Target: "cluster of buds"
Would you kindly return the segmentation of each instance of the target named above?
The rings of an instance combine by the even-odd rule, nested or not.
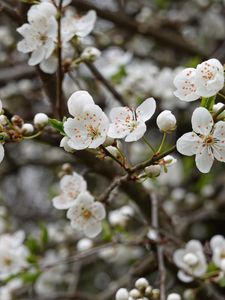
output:
[[[143,278],[139,278],[135,283],[135,287],[129,291],[127,289],[123,288],[121,288],[117,291],[115,299],[118,300],[159,300],[160,298],[160,293],[159,289],[154,289],[149,283],[147,279]]]

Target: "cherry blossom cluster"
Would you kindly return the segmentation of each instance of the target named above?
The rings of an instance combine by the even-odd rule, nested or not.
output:
[[[128,290],[124,288],[120,288],[117,292],[115,298],[117,300],[156,300],[160,299],[160,291],[157,289],[155,289],[151,286],[146,278],[139,278],[135,283],[135,287],[129,291]],[[180,295],[176,293],[173,293],[168,295],[167,300],[181,300],[181,299]]]
[[[67,217],[71,220],[71,226],[75,229],[84,232],[85,235],[92,238],[98,235],[102,231],[101,221],[105,218],[106,214],[105,209],[102,203],[95,201],[94,197],[87,191],[87,184],[84,178],[80,175],[74,172],[70,175],[64,175],[60,182],[60,195],[53,198],[53,204],[55,208],[62,210],[68,209],[67,213]]]
[[[61,12],[58,11],[59,2],[50,1],[46,0],[42,0],[39,4],[32,5],[27,14],[28,23],[23,24],[21,27],[17,28],[18,33],[22,35],[23,39],[19,42],[17,47],[18,51],[25,53],[31,53],[28,63],[30,66],[39,65],[42,71],[51,74],[56,72],[58,65],[57,52],[58,47],[61,47],[62,51],[62,57],[66,64],[71,64],[74,56],[74,50],[72,43],[73,38],[79,39],[87,36],[93,29],[96,19],[96,15],[95,11],[90,11],[82,17],[78,18],[70,7],[67,7],[71,1],[63,1],[63,17],[61,17]],[[92,47],[88,47],[82,54],[82,58],[85,59],[92,57],[99,56],[100,52],[96,49]],[[60,25],[58,21],[58,14],[60,14]],[[59,27],[60,26],[60,42],[58,31]]]
[[[178,273],[178,277],[181,281],[186,282],[190,282],[194,280],[199,278],[204,279],[204,277],[208,271],[208,265],[207,260],[202,244],[197,240],[191,240],[186,244],[185,248],[176,250],[173,255],[173,259],[177,267],[180,269]],[[212,237],[210,241],[210,245],[212,253],[212,260],[211,265],[213,264],[214,266],[212,274],[214,281],[219,281],[223,278],[225,278],[225,260],[224,256],[225,250],[225,239],[222,235],[217,235]],[[210,278],[210,271],[208,274]]]
[[[25,123],[23,119],[20,116],[16,115],[13,116],[9,119],[4,112],[1,100],[0,101],[0,163],[1,163],[4,157],[4,153],[5,153],[3,145],[4,143],[15,142],[19,142],[27,138],[31,138],[33,134],[34,134],[34,137],[38,135],[48,123],[48,117],[47,115],[43,113],[39,113],[35,115],[33,121],[34,126],[30,123]],[[36,130],[35,135],[34,133]]]

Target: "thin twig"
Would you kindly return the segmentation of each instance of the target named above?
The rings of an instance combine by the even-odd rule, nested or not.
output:
[[[93,64],[89,62],[85,62],[85,63],[88,68],[97,79],[98,80],[108,89],[111,93],[121,104],[126,105],[126,103],[122,96],[113,86],[99,71]]]

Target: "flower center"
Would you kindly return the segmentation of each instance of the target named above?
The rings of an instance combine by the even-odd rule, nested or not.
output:
[[[87,209],[85,209],[82,214],[85,219],[90,219],[92,215],[91,211],[90,211]]]
[[[40,36],[40,40],[43,44],[44,43],[47,41],[47,36],[43,34],[41,35]]]
[[[213,136],[211,135],[210,135],[204,139],[204,143],[207,145],[211,145],[215,143],[215,140]]]
[[[12,262],[11,258],[7,257],[5,257],[3,261],[5,266],[9,266],[13,263]]]
[[[95,128],[91,125],[89,125],[87,129],[90,137],[91,137],[92,140],[100,136],[101,134],[98,128]]]

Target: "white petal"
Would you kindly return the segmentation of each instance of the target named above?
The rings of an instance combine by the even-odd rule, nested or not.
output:
[[[178,278],[183,282],[188,283],[193,281],[193,277],[190,276],[184,272],[180,270],[178,273]]]
[[[73,116],[75,116],[81,114],[83,111],[83,107],[87,105],[94,105],[94,102],[92,97],[87,91],[79,90],[81,91],[74,92],[70,97],[68,101],[68,107],[69,113]]]
[[[40,69],[44,72],[50,74],[52,74],[56,72],[58,64],[57,58],[53,55],[52,56],[47,59],[46,59],[42,61],[41,61],[40,65]]]
[[[97,222],[91,222],[86,225],[84,229],[84,232],[87,237],[92,238],[96,237],[101,231],[102,229],[101,222],[95,221]]]
[[[131,142],[136,141],[143,137],[143,136],[145,133],[147,128],[146,127],[145,123],[142,123],[138,125],[137,128],[135,128],[130,134],[129,133],[125,139],[126,142]]]
[[[213,120],[212,116],[209,111],[205,108],[201,107],[199,107],[195,109],[193,113],[191,123],[192,121],[192,127],[195,132],[203,135],[206,136],[210,133],[213,126]]]
[[[96,12],[93,10],[90,11],[82,17],[80,19],[76,20],[76,23],[74,24],[76,29],[76,35],[80,37],[84,37],[86,36],[93,30],[96,19]]]
[[[0,144],[0,163],[1,163],[4,157],[4,148],[2,144]]]
[[[220,142],[216,142],[213,146],[212,144],[213,154],[218,161],[225,162],[225,145],[224,141]]]
[[[33,66],[39,64],[44,58],[45,52],[43,47],[39,47],[38,49],[33,51],[30,58],[28,62],[29,65]]]
[[[221,121],[220,121],[216,123],[214,127],[213,136],[214,137],[220,140],[225,140],[225,122]]]
[[[197,240],[190,240],[186,245],[186,249],[192,252],[203,251],[203,248],[201,243]]]
[[[112,122],[109,127],[108,134],[109,137],[114,138],[123,138],[128,134],[130,133],[129,125],[133,120],[133,116],[131,110],[127,107],[116,107],[111,110],[109,115]]]
[[[196,156],[195,160],[197,168],[203,173],[208,173],[210,170],[213,164],[214,159],[211,148],[209,147],[202,147],[201,151],[196,154]]]
[[[201,146],[202,142],[201,138],[199,138],[199,136],[193,132],[189,132],[180,137],[177,141],[176,145],[177,149],[181,154],[189,156],[196,154],[198,148]]]
[[[220,248],[225,246],[225,240],[223,236],[221,235],[215,235],[210,241],[210,246],[212,249],[212,250],[217,247],[219,247]]]
[[[106,212],[104,207],[102,203],[98,202],[95,202],[93,206],[93,208],[92,212],[95,218],[99,220],[101,220],[105,218],[106,216]]]
[[[53,206],[57,209],[61,210],[68,209],[75,203],[76,199],[67,198],[67,197],[63,195],[59,195],[61,196],[54,197],[52,201],[53,201]]]
[[[137,107],[136,112],[138,118],[140,117],[141,120],[145,122],[146,121],[150,119],[154,113],[156,109],[156,102],[154,98],[147,98],[142,104]]]

